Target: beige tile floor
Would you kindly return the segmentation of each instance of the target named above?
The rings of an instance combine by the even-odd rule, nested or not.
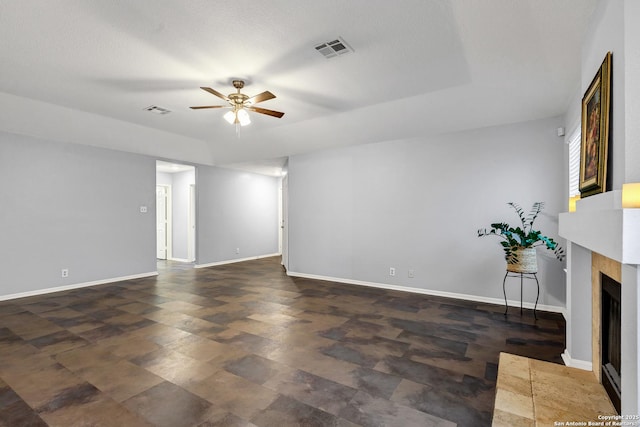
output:
[[[560,426],[569,422],[584,423],[603,421],[598,416],[617,414],[602,385],[598,383],[592,372],[506,353],[500,353],[495,403],[492,427]]]

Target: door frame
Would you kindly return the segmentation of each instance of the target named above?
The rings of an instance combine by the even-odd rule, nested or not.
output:
[[[190,184],[189,192],[188,221],[187,242],[187,246],[188,262],[196,262],[196,237],[197,233],[196,224],[196,184]]]
[[[166,251],[166,259],[169,260],[172,258],[172,206],[171,189],[171,185],[167,184],[156,184],[156,188],[161,187],[165,188],[165,196],[167,208],[166,223],[165,231],[166,233],[166,242],[167,246]],[[156,199],[156,213],[158,208],[157,203],[157,196]],[[157,229],[157,215],[156,217],[156,231]],[[157,238],[156,240],[156,246],[157,244]],[[156,255],[157,253],[157,247],[156,249]]]
[[[288,208],[289,203],[288,194],[288,175],[286,175],[281,179],[280,204],[281,213],[280,230],[280,245],[282,261],[281,262],[287,272],[289,268],[289,245]]]

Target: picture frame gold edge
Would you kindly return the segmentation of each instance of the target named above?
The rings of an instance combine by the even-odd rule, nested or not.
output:
[[[612,52],[608,51],[599,68],[584,94],[581,103],[581,132],[582,132],[580,153],[579,190],[582,198],[603,192],[607,192],[609,152],[608,154],[610,144],[609,137],[609,128],[611,121],[611,95],[612,77],[611,73],[612,65]],[[601,108],[600,126],[602,130],[601,134],[596,177],[588,182],[583,182],[584,174],[584,166],[585,142],[586,138],[585,131],[586,126],[585,107],[585,101],[589,101],[587,97],[593,90],[599,78],[600,82],[601,92]]]

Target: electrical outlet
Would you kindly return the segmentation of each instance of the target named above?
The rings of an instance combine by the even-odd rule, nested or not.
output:
[[[69,269],[62,269],[61,272],[61,277],[64,278],[69,277]]]
[[[240,252],[240,248],[236,248],[236,252],[234,253],[239,254]]]
[[[415,273],[413,269],[409,269],[408,272],[408,278],[413,278],[415,277]]]
[[[395,276],[396,274],[396,269],[392,267],[390,267],[389,271],[389,275],[391,276]]]

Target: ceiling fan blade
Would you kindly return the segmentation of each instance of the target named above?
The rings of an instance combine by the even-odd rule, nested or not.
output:
[[[245,102],[251,105],[272,99],[276,97],[275,95],[268,91],[266,91],[261,93],[250,98],[246,101]]]
[[[246,108],[250,110],[259,113],[269,115],[274,117],[281,118],[285,113],[267,109],[262,108],[258,107],[253,107],[251,106]]]
[[[226,101],[230,101],[228,97],[213,89],[208,87],[201,87],[201,89],[206,91]]]
[[[202,109],[219,108],[224,108],[228,106],[221,106],[217,105],[215,106],[193,106],[189,108],[194,109]]]

